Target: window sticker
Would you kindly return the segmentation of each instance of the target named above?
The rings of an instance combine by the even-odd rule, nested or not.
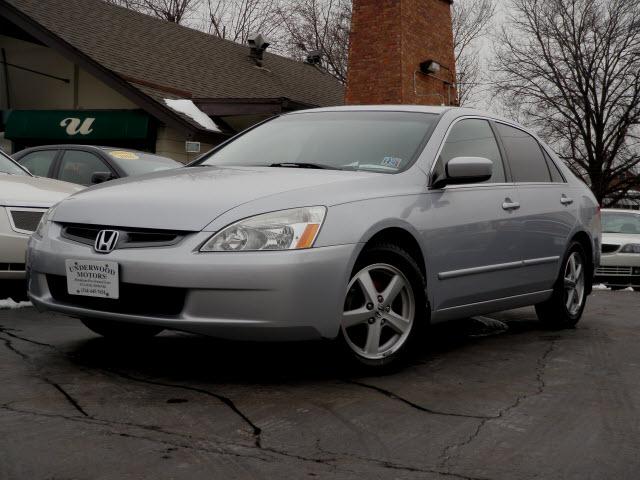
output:
[[[112,157],[125,160],[135,160],[140,159],[138,155],[132,152],[126,151],[110,151],[109,153]]]
[[[391,168],[398,169],[402,161],[402,159],[401,158],[393,157],[384,157],[381,163],[382,166]]]

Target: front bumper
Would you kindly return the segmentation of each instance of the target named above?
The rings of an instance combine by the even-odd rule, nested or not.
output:
[[[19,280],[25,278],[25,253],[29,236],[24,234],[15,232],[11,227],[5,208],[0,207],[0,280]]]
[[[610,255],[602,255],[600,265],[596,268],[595,277],[595,281],[610,286],[628,287],[629,286],[640,287],[640,255],[636,254],[628,254],[618,253]]]
[[[358,249],[358,244],[334,246],[295,251],[267,252],[199,253],[198,248],[212,233],[203,232],[189,236],[178,245],[167,247],[121,249],[106,255],[96,254],[91,247],[60,238],[60,226],[51,223],[47,239],[31,238],[29,252],[29,288],[31,300],[38,309],[58,311],[72,316],[99,318],[160,326],[165,328],[210,335],[222,338],[249,340],[298,340],[320,338],[334,338],[338,334],[346,287]],[[149,315],[139,303],[129,311],[125,308],[118,309],[87,307],[84,297],[56,295],[50,288],[51,276],[64,276],[66,259],[117,261],[120,267],[120,283],[141,287],[152,293],[139,300],[148,303]],[[184,292],[184,303],[178,311],[165,314],[154,306],[153,287],[179,289]]]

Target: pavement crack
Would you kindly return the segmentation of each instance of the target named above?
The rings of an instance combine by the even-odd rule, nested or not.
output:
[[[472,443],[479,435],[488,422],[502,418],[513,410],[519,407],[522,402],[528,399],[541,394],[546,387],[544,375],[549,357],[555,348],[556,341],[552,341],[537,361],[536,372],[536,390],[530,393],[526,393],[517,396],[513,402],[504,408],[500,410],[496,416],[485,418],[480,421],[475,429],[464,441],[444,447],[439,464],[443,467],[447,466],[453,457],[454,452]]]
[[[59,384],[45,377],[44,380],[58,390],[65,398],[69,404],[73,407],[81,414],[85,417],[90,418],[92,417],[82,408],[77,400],[73,397]]]
[[[39,346],[43,346],[59,351],[59,349],[53,345],[46,343],[41,342],[25,337],[23,337],[14,333],[15,329],[11,329],[0,325],[0,333],[19,340]]]
[[[108,434],[128,438],[137,439],[199,452],[231,456],[242,458],[251,458],[266,462],[278,461],[276,457],[283,457],[306,462],[310,462],[332,467],[337,458],[333,457],[327,458],[317,458],[294,454],[279,449],[254,446],[195,437],[191,435],[165,430],[158,427],[128,422],[106,420],[90,416],[86,417],[71,416],[58,413],[42,412],[12,407],[10,403],[0,405],[0,409],[18,414],[63,420],[97,426],[115,428],[107,433]],[[161,434],[171,438],[160,438],[128,431],[117,430],[116,427],[136,428],[157,434]],[[202,442],[209,442],[212,446],[203,445]]]
[[[349,379],[347,380],[342,380],[346,383],[373,390],[386,396],[391,399],[399,401],[413,408],[423,412],[436,415],[486,420],[497,418],[499,416],[489,416],[465,414],[437,410],[417,404],[389,390],[373,385]]]
[[[316,443],[316,449],[327,455],[336,455],[342,459],[354,459],[388,469],[416,473],[424,473],[435,474],[462,480],[491,480],[486,477],[475,477],[449,471],[445,471],[435,468],[408,465],[381,459],[364,456],[351,453],[347,454],[337,453],[322,447],[319,439]]]
[[[43,373],[40,373],[36,376],[41,380],[55,388],[59,392],[60,392],[68,403],[77,411],[84,416],[90,418],[90,415],[82,408],[77,400],[59,384],[51,379]],[[36,371],[41,372],[41,369],[31,360],[29,356],[16,347],[13,343],[10,338],[3,337],[1,337],[7,348],[19,356],[31,366]],[[4,329],[0,329],[0,333],[22,340],[27,341],[8,332]]]
[[[11,339],[7,338],[1,337],[7,349],[13,352],[24,360],[26,361],[29,360],[29,356],[27,355],[23,352],[16,348]]]
[[[227,406],[251,428],[256,447],[262,448],[262,431],[245,413],[240,410],[230,398],[201,388],[178,384],[162,382],[131,375],[115,370],[102,367],[98,367],[102,370],[125,379],[132,381],[170,388],[177,388],[210,396],[215,398]],[[75,364],[75,360],[69,354],[50,344],[38,341],[12,333],[12,329],[7,328],[4,326],[0,325],[0,332],[6,335],[35,345],[52,349],[71,359]],[[79,406],[73,405],[77,410]],[[80,407],[78,411],[84,412]],[[50,383],[50,381],[44,380]]]
[[[256,448],[262,448],[262,430],[241,410],[237,406],[230,398],[214,392],[202,388],[179,384],[158,381],[141,377],[137,377],[126,373],[111,369],[101,368],[103,370],[130,381],[169,388],[175,388],[194,392],[215,398],[228,407],[252,429]]]

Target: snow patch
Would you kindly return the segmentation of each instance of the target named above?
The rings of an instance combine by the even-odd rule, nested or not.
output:
[[[221,133],[220,129],[210,117],[199,109],[191,100],[183,99],[164,99],[165,104],[175,111],[184,114],[192,119],[205,129],[211,131]]]
[[[593,289],[596,290],[610,290],[610,288],[603,284],[595,284],[594,286],[593,284]]]
[[[30,307],[32,306],[31,302],[25,301],[20,302],[16,302],[10,298],[6,298],[8,299],[0,300],[0,310],[5,309],[16,309],[21,308]]]

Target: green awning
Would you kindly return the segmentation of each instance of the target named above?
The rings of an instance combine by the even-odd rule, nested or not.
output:
[[[140,110],[11,110],[6,121],[5,138],[15,141],[31,139],[66,142],[89,141],[87,142],[122,140],[145,140],[149,134],[150,119],[146,113]]]

